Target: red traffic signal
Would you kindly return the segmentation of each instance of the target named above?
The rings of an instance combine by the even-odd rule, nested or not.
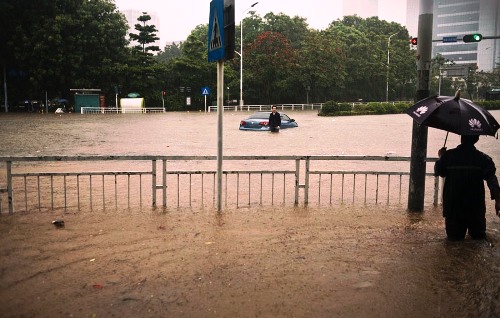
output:
[[[162,92],[162,96],[166,96],[166,92],[164,89]]]
[[[411,45],[417,45],[417,41],[418,43],[416,36],[415,38],[411,38],[410,41]]]

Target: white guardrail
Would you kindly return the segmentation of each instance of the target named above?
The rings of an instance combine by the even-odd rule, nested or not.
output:
[[[276,106],[278,110],[319,110],[323,107],[323,103],[315,103],[313,104],[284,104],[262,105],[241,105],[243,106],[237,105],[224,105],[224,111],[270,111],[272,106]],[[208,106],[208,112],[217,111],[217,106]]]
[[[191,208],[196,207],[200,208],[216,206],[216,173],[214,166],[215,156],[34,156],[30,157],[0,157],[0,214],[6,207],[10,214],[19,211],[55,210],[72,211],[102,209],[128,209],[149,206],[155,207],[160,203],[162,207]],[[224,162],[222,203],[226,206],[279,205],[315,204],[320,205],[351,204],[401,204],[408,194],[410,157],[358,156],[224,156]],[[426,182],[425,200],[437,206],[440,183],[439,179],[428,172],[427,177],[435,182]],[[280,167],[282,170],[269,170],[269,166]],[[436,159],[428,158],[427,162],[432,163]]]
[[[80,107],[80,114],[123,114],[128,113],[126,114],[149,113],[163,113],[166,111],[162,108],[126,108],[106,107]]]
[[[129,113],[127,114],[136,113],[162,113],[166,111],[162,108],[125,108],[107,107],[103,108],[97,107],[80,107],[80,114],[122,114]],[[276,105],[279,110],[319,110],[323,107],[323,103],[318,103],[316,104],[278,104]],[[224,105],[224,111],[271,111],[271,105],[248,105],[238,106],[240,105],[232,106]],[[212,112],[217,111],[217,106],[208,106],[208,112]]]

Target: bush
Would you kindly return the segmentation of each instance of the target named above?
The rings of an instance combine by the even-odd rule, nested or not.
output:
[[[368,108],[370,109],[377,114],[385,114],[386,112],[385,108],[383,104],[379,102],[372,102],[368,103]]]
[[[338,103],[333,101],[329,101],[325,103],[324,103],[322,108],[318,114],[318,115],[323,116],[329,116],[345,114],[346,112],[350,113],[352,108],[350,103]]]
[[[413,105],[412,103],[404,102],[398,102],[400,103],[395,103],[396,111],[396,113],[404,113],[406,109],[412,106]]]
[[[500,100],[496,100],[492,101],[480,101],[474,102],[478,105],[488,110],[496,110],[500,109]]]
[[[390,103],[382,102],[358,103],[353,104],[351,103],[338,103],[334,101],[329,101],[324,104],[322,110],[317,114],[320,116],[331,116],[354,115],[384,114],[397,114],[404,113],[406,109],[412,106],[414,102],[400,102],[396,103],[388,102]],[[492,101],[477,101],[476,104],[488,110],[500,110],[500,100],[496,100]]]
[[[382,102],[358,103],[354,104],[350,103],[338,103],[333,101],[329,101],[323,105],[322,109],[317,115],[324,116],[358,115],[379,114],[395,114],[404,113],[405,110],[413,105],[413,103],[409,102],[390,103]]]

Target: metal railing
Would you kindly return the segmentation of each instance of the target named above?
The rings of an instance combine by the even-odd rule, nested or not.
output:
[[[293,111],[298,110],[322,110],[324,103],[311,103],[309,104],[273,104],[279,110],[289,110]],[[225,111],[270,111],[272,105],[262,105],[224,105],[223,107]],[[356,106],[369,104],[368,102],[348,102],[352,105],[352,109],[356,109]],[[208,106],[208,112],[217,111],[217,106]],[[407,101],[392,101],[387,103],[394,105],[398,103],[410,103]],[[386,103],[385,101],[380,103]]]
[[[0,157],[0,179],[0,214],[4,208],[5,196],[9,214],[15,211],[52,210],[121,209],[128,209],[145,206],[185,208],[214,206],[216,197],[216,170],[213,166],[217,158],[213,156],[45,156],[29,157]],[[383,202],[400,204],[407,194],[410,157],[362,156],[225,156],[224,161],[227,168],[223,172],[223,202],[225,206],[234,206],[303,204],[379,204]],[[427,173],[434,181],[426,192],[426,201],[432,200],[434,205],[438,204],[439,179]],[[361,165],[364,170],[352,169]],[[268,169],[277,166],[281,169]],[[431,158],[428,162],[436,161]]]
[[[279,110],[319,110],[323,107],[323,103],[315,103],[311,104],[273,104]],[[223,107],[225,111],[271,111],[271,105],[241,105],[243,106],[237,105],[224,105]],[[208,106],[208,112],[217,111],[217,106]]]
[[[126,108],[106,107],[80,107],[80,114],[126,114],[149,113],[163,113],[166,111],[162,108]]]

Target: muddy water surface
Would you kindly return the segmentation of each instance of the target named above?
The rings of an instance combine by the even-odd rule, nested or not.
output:
[[[0,217],[0,311],[4,317],[108,317],[117,316],[166,317],[500,317],[500,222],[488,201],[488,241],[446,242],[440,210],[429,208],[422,214],[408,214],[403,206],[368,205],[325,208],[254,207],[229,210],[219,215],[213,210],[180,210],[169,212],[148,209],[110,213],[85,211],[63,215],[33,212]],[[35,155],[133,154],[216,155],[216,113],[168,113],[149,115],[0,115],[0,156]],[[345,117],[318,117],[315,112],[287,112],[300,123],[298,129],[284,130],[278,134],[238,131],[238,122],[248,113],[228,112],[224,115],[224,154],[229,155],[341,155],[410,155],[411,119],[405,115]],[[500,165],[499,140],[484,136],[477,145]],[[445,133],[430,128],[428,153],[433,156],[444,142]],[[64,217],[67,226],[56,230],[50,222],[56,217]],[[450,134],[448,147],[457,146],[458,137]],[[493,112],[498,120],[500,112]]]

